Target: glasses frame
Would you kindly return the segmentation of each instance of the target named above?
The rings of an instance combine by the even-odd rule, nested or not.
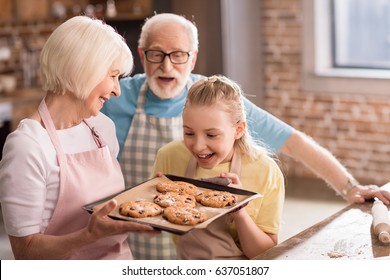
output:
[[[192,54],[192,52],[190,51],[187,52],[183,51],[175,51],[168,53],[162,52],[164,51],[159,50],[147,49],[149,50],[144,50],[144,52],[145,58],[148,62],[157,64],[159,63],[163,63],[166,57],[168,56],[169,59],[172,64],[184,64],[188,62],[190,57]],[[181,63],[173,62],[171,56],[171,55],[178,52],[187,54],[187,58],[185,62],[179,62]],[[160,62],[152,61],[148,59],[147,53],[151,51],[158,52],[162,54],[163,56],[161,61]]]

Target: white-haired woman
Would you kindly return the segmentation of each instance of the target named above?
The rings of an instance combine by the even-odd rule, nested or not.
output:
[[[77,16],[66,21],[57,28],[48,39],[41,53],[40,59],[42,86],[46,94],[37,111],[22,121],[17,129],[8,136],[4,147],[3,158],[0,164],[0,199],[5,226],[16,259],[132,259],[132,254],[126,240],[128,231],[151,231],[153,228],[143,225],[110,219],[107,215],[117,204],[113,199],[91,215],[82,209],[83,205],[100,199],[124,189],[124,182],[120,167],[116,159],[119,148],[112,121],[100,112],[104,102],[115,96],[120,96],[119,76],[129,74],[133,66],[133,58],[131,52],[121,36],[111,27],[101,21],[83,16]]]

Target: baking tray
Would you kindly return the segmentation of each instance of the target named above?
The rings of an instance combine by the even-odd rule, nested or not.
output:
[[[250,191],[198,180],[166,174],[161,177],[156,177],[150,180],[144,182],[132,188],[120,192],[95,202],[83,206],[83,209],[91,213],[95,210],[98,209],[109,200],[113,198],[117,199],[118,205],[109,215],[111,218],[136,222],[149,225],[157,229],[180,235],[187,233],[196,228],[204,228],[214,220],[232,211],[254,199],[262,196],[261,194]],[[235,205],[222,208],[213,208],[204,206],[197,203],[196,208],[206,213],[208,218],[205,222],[193,226],[185,225],[179,225],[171,223],[160,215],[155,217],[136,218],[128,217],[119,214],[119,205],[124,202],[133,200],[150,201],[152,202],[157,193],[156,185],[167,180],[176,181],[184,181],[195,185],[201,190],[210,190],[227,191],[237,195],[238,197],[238,201]]]

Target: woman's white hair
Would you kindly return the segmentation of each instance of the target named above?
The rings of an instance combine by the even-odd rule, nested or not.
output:
[[[187,31],[188,36],[190,40],[191,48],[192,51],[197,51],[199,46],[198,30],[195,24],[183,16],[178,15],[170,13],[162,13],[160,14],[156,14],[150,18],[146,19],[146,21],[142,28],[139,40],[138,41],[138,48],[144,49],[148,47],[148,42],[149,36],[152,32],[153,27],[162,23],[176,23],[181,26],[185,28]]]
[[[81,99],[87,98],[91,92],[104,78],[115,60],[119,59],[121,64],[121,75],[129,75],[133,69],[134,64],[132,54],[123,37],[116,32],[114,28],[97,19],[92,19],[85,16],[76,16],[66,21],[54,30],[43,47],[40,58],[40,71],[42,84],[42,88],[50,94],[58,94],[62,95],[68,92],[72,93],[77,97]]]

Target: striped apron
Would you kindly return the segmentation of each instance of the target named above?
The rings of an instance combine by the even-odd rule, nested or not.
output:
[[[126,188],[133,187],[149,179],[158,149],[169,142],[183,138],[182,116],[167,118],[159,118],[145,114],[144,108],[148,86],[146,81],[141,87],[137,102],[137,109],[134,115],[123,149],[120,161],[125,180]],[[151,238],[138,233],[130,233],[128,240],[135,259],[150,259],[154,260],[171,259],[176,259],[176,251],[174,243],[172,240],[172,235],[166,232],[162,233]],[[192,85],[191,79],[187,84],[188,88]]]

